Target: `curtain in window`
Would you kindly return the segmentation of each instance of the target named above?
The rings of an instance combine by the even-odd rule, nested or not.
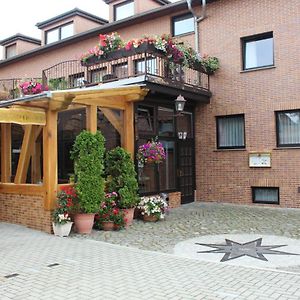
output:
[[[255,201],[262,202],[278,203],[278,189],[268,188],[255,188]]]
[[[292,144],[290,145],[300,144],[300,112],[280,112],[282,113],[278,113],[278,120],[279,140],[279,144],[281,145],[285,145]]]
[[[242,116],[235,116],[233,117],[227,117],[219,118],[218,120],[218,124],[219,128],[218,129],[218,147],[242,147],[245,145],[244,140],[244,117]]]

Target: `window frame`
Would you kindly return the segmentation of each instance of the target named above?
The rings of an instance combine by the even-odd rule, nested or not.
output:
[[[245,114],[235,114],[231,115],[226,115],[216,116],[216,133],[217,149],[221,150],[224,149],[229,149],[227,150],[233,149],[231,150],[238,149],[246,149],[246,139],[245,122]],[[219,127],[219,123],[218,121],[223,118],[230,118],[237,117],[241,117],[242,115],[244,123],[243,129],[244,137],[244,145],[242,146],[219,146]]]
[[[62,28],[71,24],[73,24],[73,33],[72,37],[74,34],[74,23],[72,20],[71,22],[65,23],[56,27],[50,29],[45,31],[45,45],[51,44],[65,39],[67,38],[63,38],[62,40],[61,34],[61,30]],[[48,43],[48,33],[52,31],[55,31],[53,30],[58,30],[58,40],[50,43]],[[71,37],[70,35],[69,37]]]
[[[128,0],[123,2],[122,2],[114,5],[113,8],[113,20],[116,21],[120,21],[124,19],[128,18],[134,15],[135,11],[135,5],[134,0]],[[134,7],[134,10],[132,15],[130,15],[127,17],[117,20],[117,8],[120,7],[124,6],[130,3],[133,3]]]
[[[252,195],[252,202],[256,204],[265,204],[276,205],[280,205],[280,188],[278,187],[271,187],[253,186],[251,187]],[[255,197],[255,190],[258,189],[264,189],[273,190],[277,190],[278,197],[277,202],[272,202],[261,200],[256,200]]]
[[[17,43],[12,43],[14,44],[11,44],[5,47],[5,59],[8,59],[13,57],[17,55]],[[11,47],[15,47],[15,54],[8,57],[7,52],[8,54],[8,48],[9,48]]]
[[[242,48],[242,70],[245,71],[260,69],[263,69],[273,67],[275,66],[275,62],[274,43],[274,36],[273,31],[268,31],[270,32],[266,32],[249,36],[243,37],[241,38]],[[258,66],[250,68],[246,68],[246,45],[249,41],[250,42],[258,41],[267,39],[271,38],[272,38],[273,42],[273,47],[272,52],[273,60],[272,64],[262,66]]]
[[[171,20],[171,32],[173,37],[175,37],[187,35],[195,33],[195,25],[194,28],[192,31],[190,31],[176,35],[175,34],[175,23],[177,19],[179,21],[184,20],[190,18],[194,19],[193,18],[193,15],[190,13],[184,13],[186,14],[177,15],[172,17]]]
[[[300,143],[294,144],[280,144],[279,129],[279,113],[288,113],[299,112],[300,115],[300,109],[292,109],[290,110],[275,111],[275,115],[276,129],[276,144],[278,148],[293,148],[300,147]]]

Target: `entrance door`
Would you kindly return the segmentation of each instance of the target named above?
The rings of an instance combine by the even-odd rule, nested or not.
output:
[[[194,150],[194,140],[179,140],[178,143],[178,178],[179,190],[181,193],[182,198],[181,200],[182,204],[188,203],[194,201],[195,179],[195,173]]]

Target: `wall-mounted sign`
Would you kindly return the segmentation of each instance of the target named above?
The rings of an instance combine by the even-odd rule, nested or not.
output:
[[[253,153],[249,153],[249,167],[271,167],[271,153],[269,152],[257,152]]]

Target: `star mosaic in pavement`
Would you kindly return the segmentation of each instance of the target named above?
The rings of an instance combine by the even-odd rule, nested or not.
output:
[[[225,254],[221,260],[222,262],[238,258],[243,256],[247,256],[261,260],[268,261],[264,254],[287,255],[299,255],[299,254],[283,252],[281,251],[273,250],[271,249],[282,247],[288,245],[262,245],[262,237],[257,239],[246,243],[240,243],[232,241],[228,239],[225,239],[226,244],[208,244],[196,243],[196,244],[216,249],[212,250],[204,251],[199,251],[196,253],[223,253]]]

